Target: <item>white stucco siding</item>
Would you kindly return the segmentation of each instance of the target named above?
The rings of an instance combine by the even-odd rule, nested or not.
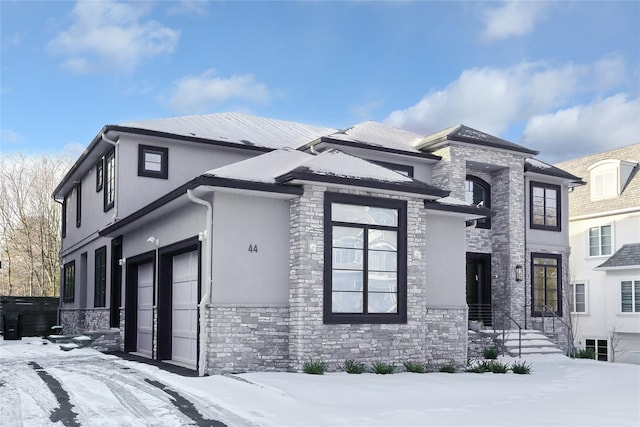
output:
[[[429,212],[427,216],[426,251],[426,282],[425,287],[427,307],[466,307],[466,282],[465,223],[464,219],[458,216],[448,216]]]
[[[264,197],[216,192],[214,197],[213,234],[214,247],[213,284],[212,303],[217,304],[288,304],[289,294],[289,201]]]

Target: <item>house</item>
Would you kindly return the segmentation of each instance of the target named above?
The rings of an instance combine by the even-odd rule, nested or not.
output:
[[[235,113],[221,113],[109,125],[103,127],[53,193],[63,208],[62,241],[61,319],[67,332],[112,329],[121,335],[121,350],[197,370],[199,374],[253,370],[299,370],[311,358],[338,364],[347,359],[396,362],[411,360],[436,366],[454,361],[458,366],[467,363],[468,319],[478,319],[497,327],[544,327],[544,316],[567,320],[561,297],[568,275],[568,190],[581,182],[577,177],[531,158],[537,152],[461,125],[427,137],[376,122],[366,122],[341,130]]]
[[[633,363],[640,363],[640,173],[640,143],[560,163],[558,167],[583,177],[587,182],[586,186],[575,189],[569,196],[570,209],[569,228],[572,253],[571,270],[571,283],[569,294],[576,347],[593,349],[598,360]]]

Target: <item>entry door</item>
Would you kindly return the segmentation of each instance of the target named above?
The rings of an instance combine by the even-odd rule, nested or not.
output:
[[[469,308],[469,320],[482,321],[486,327],[492,325],[491,288],[491,255],[479,253],[467,253],[466,270],[467,303]]]
[[[198,250],[173,256],[172,276],[172,345],[171,360],[196,370],[197,363],[198,297]]]
[[[153,340],[153,295],[154,291],[153,284],[153,263],[149,262],[138,266],[137,291],[137,347],[136,352],[145,357],[152,358]]]

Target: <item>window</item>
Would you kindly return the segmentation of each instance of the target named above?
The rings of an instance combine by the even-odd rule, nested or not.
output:
[[[560,231],[560,187],[556,185],[532,182],[530,189],[530,212],[531,228],[536,229],[540,229],[554,231]]]
[[[106,212],[114,206],[115,196],[115,150],[111,150],[105,157],[104,174],[104,194],[103,198],[104,202],[104,211]]]
[[[103,187],[104,177],[104,167],[103,158],[101,158],[96,164],[96,192],[97,192],[101,191]]]
[[[487,208],[491,208],[490,185],[482,179],[472,176],[467,176],[465,183],[465,200],[473,205]],[[491,225],[490,218],[477,219],[477,228],[483,228],[490,229]]]
[[[592,186],[591,190],[593,199],[603,199],[617,196],[618,193],[617,188],[617,169],[604,170],[592,171],[591,178],[591,182]]]
[[[605,225],[607,226],[593,227],[589,229],[589,256],[603,256],[612,254],[612,234],[611,225]]]
[[[324,317],[325,323],[406,323],[406,202],[397,200],[381,199],[325,192],[325,268]]]
[[[640,313],[640,280],[630,281],[621,281],[621,312],[625,313],[629,312],[630,313]]]
[[[144,145],[138,145],[138,176],[168,179],[168,148],[156,147]]]
[[[381,161],[369,160],[373,163],[384,167],[402,175],[409,177],[414,177],[414,167],[412,166],[386,162]]]
[[[72,261],[64,265],[63,272],[63,302],[73,302],[75,293],[75,261]]]
[[[607,359],[608,349],[607,340],[591,339],[585,339],[585,346],[587,350],[592,350],[596,356],[596,360],[605,361],[609,360]]]
[[[570,308],[570,313],[586,313],[586,283],[576,283],[574,284],[570,284],[569,302]]]
[[[95,263],[94,268],[95,272],[94,291],[94,307],[105,307],[106,287],[106,246],[103,246],[95,251]]]
[[[81,183],[79,183],[75,185],[76,204],[76,227],[80,227],[81,225],[82,200]]]
[[[560,255],[541,254],[532,254],[532,269],[533,273],[532,282],[532,316],[541,316],[544,311],[548,311],[553,312],[560,316],[562,315],[561,304],[561,261],[562,259]]]

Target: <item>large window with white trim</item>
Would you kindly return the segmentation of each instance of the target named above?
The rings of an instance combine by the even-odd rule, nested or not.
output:
[[[621,281],[621,312],[626,313],[640,313],[640,280],[628,280],[624,281]]]
[[[406,321],[406,202],[400,200],[382,199],[334,193],[325,193],[325,265],[324,316],[325,323],[401,323]]]
[[[591,227],[589,230],[589,256],[607,256],[612,254],[612,225],[603,225],[605,226]]]
[[[587,286],[586,282],[578,282],[570,284],[569,299],[570,313],[587,313]]]

